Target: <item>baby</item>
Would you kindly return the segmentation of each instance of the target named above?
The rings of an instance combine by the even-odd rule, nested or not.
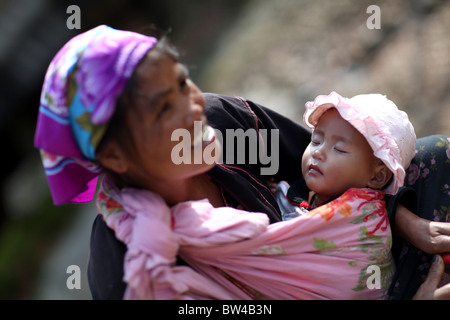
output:
[[[394,196],[403,184],[405,172],[415,154],[415,144],[416,138],[414,129],[405,112],[399,110],[395,104],[384,96],[379,94],[364,94],[356,96],[350,99],[344,98],[335,92],[327,96],[323,95],[317,97],[314,102],[306,102],[306,111],[304,115],[304,121],[313,130],[311,142],[303,154],[302,163],[302,173],[305,181],[297,181],[290,187],[284,180],[278,184],[276,194],[284,220],[289,220],[309,210],[334,200],[352,188],[368,188],[383,191]]]

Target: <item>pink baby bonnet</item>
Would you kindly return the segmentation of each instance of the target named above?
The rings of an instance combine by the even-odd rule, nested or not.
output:
[[[315,100],[306,103],[306,110],[304,116],[304,120],[307,126],[314,129],[322,115],[331,108],[336,108],[342,117],[357,129],[366,139],[373,150],[376,157],[382,160],[389,169],[393,172],[394,176],[392,181],[383,191],[389,194],[396,194],[400,187],[403,186],[405,175],[405,170],[409,165],[415,154],[415,150],[416,136],[412,125],[406,113],[398,109],[394,103],[381,94],[363,94],[355,96],[349,99],[343,97],[336,92],[332,92],[328,95],[323,95],[317,96]]]

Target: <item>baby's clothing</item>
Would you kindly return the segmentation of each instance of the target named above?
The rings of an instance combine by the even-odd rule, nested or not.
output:
[[[300,203],[294,204],[288,200],[287,195],[290,185],[285,181],[280,181],[277,186],[276,192],[275,193],[275,197],[280,209],[283,221],[288,221],[301,215],[305,214],[309,212],[311,208],[307,202],[307,199],[302,199]]]

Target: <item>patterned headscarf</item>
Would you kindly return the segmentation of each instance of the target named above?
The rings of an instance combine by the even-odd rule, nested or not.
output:
[[[52,60],[46,73],[42,90],[35,137],[35,146],[40,149],[42,161],[48,180],[53,200],[56,205],[72,202],[84,202],[91,201],[95,192],[97,177],[102,171],[95,159],[95,150],[101,140],[114,113],[117,100],[136,67],[146,54],[156,43],[158,39],[129,31],[116,30],[106,25],[102,25],[76,36],[64,45]]]

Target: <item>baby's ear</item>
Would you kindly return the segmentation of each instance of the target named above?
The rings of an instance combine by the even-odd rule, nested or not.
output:
[[[374,174],[372,178],[368,183],[368,187],[374,189],[383,189],[390,181],[393,176],[393,174],[389,168],[380,160],[376,165],[374,169]]]
[[[97,160],[103,167],[108,169],[116,173],[121,174],[125,173],[128,169],[128,163],[127,158],[122,150],[116,142],[110,141],[105,144],[101,149],[101,151],[96,153]]]

